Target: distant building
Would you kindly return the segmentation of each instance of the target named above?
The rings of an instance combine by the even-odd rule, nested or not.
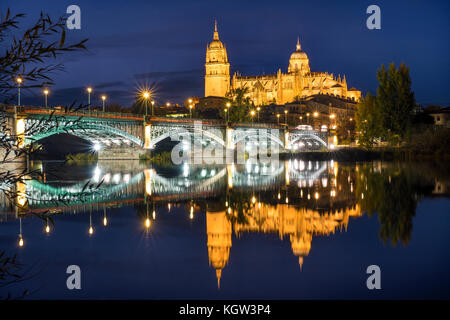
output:
[[[352,88],[348,89],[345,75],[341,78],[325,72],[311,72],[309,65],[309,58],[301,48],[299,40],[297,40],[296,51],[291,54],[287,73],[282,73],[280,68],[277,74],[253,76],[243,76],[239,73],[235,73],[230,81],[230,65],[228,61],[227,52],[224,44],[220,41],[216,22],[212,42],[207,46],[205,70],[205,97],[212,96],[224,97],[230,89],[247,88],[248,92],[247,95],[255,105],[279,104],[283,104],[291,102],[297,99],[319,94],[330,95],[350,100],[357,101],[361,98],[361,91]]]
[[[435,110],[428,112],[429,115],[433,117],[435,125],[444,127],[449,128],[450,128],[450,107],[447,107],[436,110]]]

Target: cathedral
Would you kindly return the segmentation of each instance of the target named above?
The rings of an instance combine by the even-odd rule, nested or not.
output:
[[[285,104],[303,98],[319,94],[329,95],[349,100],[358,101],[361,97],[361,92],[353,88],[348,89],[345,75],[341,78],[325,72],[310,72],[309,59],[307,55],[302,49],[299,40],[297,40],[296,51],[291,54],[288,67],[288,73],[283,73],[280,68],[276,74],[255,76],[244,76],[236,72],[230,80],[230,64],[228,61],[226,46],[220,41],[216,23],[212,41],[207,47],[206,53],[205,76],[205,96],[224,97],[231,90],[242,88],[246,88],[248,96],[255,105],[265,105],[273,103],[278,104]]]

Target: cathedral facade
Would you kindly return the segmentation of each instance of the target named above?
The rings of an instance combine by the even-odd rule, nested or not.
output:
[[[230,80],[230,65],[228,61],[226,48],[223,43],[219,40],[219,36],[216,23],[212,42],[207,47],[206,53],[205,76],[205,97],[211,96],[224,97],[230,90],[237,89],[244,89],[247,91],[246,96],[250,98],[255,105],[265,105],[273,103],[278,104],[285,104],[300,99],[319,94],[331,95],[336,97],[358,101],[361,97],[361,92],[354,88],[348,89],[345,75],[341,78],[325,72],[311,72],[309,64],[309,59],[307,55],[301,48],[299,40],[297,40],[296,51],[291,54],[287,73],[283,73],[280,68],[277,74],[256,76],[244,76],[236,72]]]

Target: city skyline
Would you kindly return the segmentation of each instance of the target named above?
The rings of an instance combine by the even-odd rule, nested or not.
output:
[[[434,1],[432,5],[421,3],[398,2],[394,4],[382,1],[378,4],[382,11],[382,30],[368,30],[365,26],[367,4],[349,3],[341,4],[329,3],[326,13],[319,5],[306,2],[288,3],[278,9],[263,1],[258,11],[252,11],[251,5],[231,3],[227,6],[202,2],[187,4],[173,2],[156,6],[139,1],[133,6],[122,9],[117,1],[91,3],[80,0],[81,16],[81,30],[67,32],[67,39],[73,41],[88,38],[88,53],[69,54],[63,60],[67,72],[55,75],[55,86],[50,88],[48,99],[49,105],[86,101],[85,87],[90,86],[94,87],[94,104],[101,106],[100,96],[104,94],[108,97],[107,103],[118,103],[129,107],[133,102],[133,96],[139,86],[150,84],[156,88],[156,99],[161,103],[168,101],[180,103],[189,96],[201,96],[204,89],[204,69],[205,47],[210,40],[215,18],[219,23],[221,35],[227,45],[232,73],[238,70],[246,74],[267,74],[276,72],[279,67],[285,72],[287,68],[287,61],[298,36],[311,59],[311,68],[337,74],[342,73],[351,74],[351,83],[362,90],[363,95],[376,90],[376,70],[383,64],[404,62],[410,67],[413,86],[418,103],[447,105],[450,100],[450,95],[447,91],[449,63],[446,58],[448,47],[448,23],[445,13],[450,5],[443,1]],[[22,1],[27,7],[27,24],[36,18],[41,10],[55,17],[65,14],[66,4],[47,0],[34,5],[31,1]],[[44,98],[42,93],[35,89],[34,93],[25,91],[23,100],[25,104],[43,104]],[[9,6],[14,13],[22,12],[21,7],[11,1],[6,1],[5,8]],[[184,9],[174,12],[171,8],[174,4]],[[119,20],[124,23],[114,23]]]

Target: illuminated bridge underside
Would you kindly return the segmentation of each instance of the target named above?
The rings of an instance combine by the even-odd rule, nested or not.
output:
[[[89,119],[68,121],[48,122],[44,123],[37,128],[33,129],[36,123],[40,121],[36,119],[26,119],[27,132],[32,131],[34,135],[26,136],[25,144],[38,141],[56,134],[60,134],[65,133],[85,139],[93,143],[100,143],[107,146],[124,144],[132,146],[133,145],[143,147],[143,140],[137,135],[142,129],[141,124],[134,122],[127,123],[119,122],[96,121]]]
[[[273,129],[269,127],[254,127],[244,124],[230,128],[224,124],[195,121],[159,119],[146,122],[134,119],[112,119],[86,116],[82,117],[66,116],[54,121],[48,120],[43,121],[44,116],[29,115],[25,120],[26,135],[25,140],[26,145],[57,134],[66,133],[85,139],[95,144],[99,144],[103,147],[125,146],[152,149],[159,143],[167,139],[174,141],[184,141],[190,144],[213,145],[221,146],[228,149],[233,149],[238,145],[244,143],[246,150],[259,148],[260,152],[267,148],[274,150],[290,150],[313,149],[328,147],[328,137],[326,132],[297,130]]]

